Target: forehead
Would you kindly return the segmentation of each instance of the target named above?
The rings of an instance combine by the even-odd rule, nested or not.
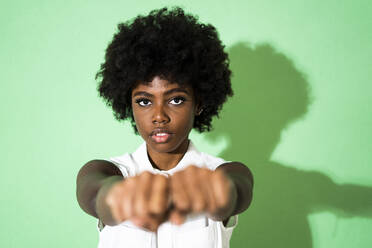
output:
[[[168,81],[167,79],[163,79],[159,77],[154,77],[154,78],[151,82],[147,82],[139,83],[133,88],[132,93],[132,97],[136,92],[141,91],[145,91],[153,94],[160,93],[164,93],[170,90],[177,89],[181,89],[187,92],[184,93],[193,94],[193,92],[192,88],[188,85],[179,84],[175,82]]]

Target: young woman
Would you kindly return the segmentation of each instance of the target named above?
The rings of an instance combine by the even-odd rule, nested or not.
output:
[[[119,29],[106,51],[105,61],[97,75],[100,81],[98,89],[100,94],[113,109],[117,120],[130,119],[135,131],[145,142],[134,152],[104,160],[93,160],[84,165],[79,172],[77,179],[77,198],[82,210],[99,219],[100,240],[98,248],[141,247],[228,247],[232,231],[237,222],[237,215],[247,209],[252,199],[253,179],[250,170],[240,162],[227,162],[222,159],[198,151],[188,137],[192,127],[201,132],[210,131],[212,118],[217,115],[228,96],[232,95],[228,57],[214,27],[200,23],[194,16],[187,14],[180,8],[169,9],[165,8],[150,12],[148,16],[138,16],[133,20],[118,25]]]

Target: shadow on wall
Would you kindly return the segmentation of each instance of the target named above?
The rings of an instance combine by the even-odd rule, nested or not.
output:
[[[231,247],[237,247],[266,248],[270,247],[281,248],[312,248],[311,232],[307,217],[310,213],[325,211],[330,211],[342,217],[362,216],[372,218],[372,188],[350,185],[337,185],[328,177],[318,172],[310,172],[297,170],[288,165],[278,163],[269,160],[280,139],[281,132],[293,122],[305,116],[311,103],[310,90],[306,77],[296,69],[291,60],[266,43],[253,47],[248,44],[239,43],[230,48],[229,52],[233,77],[234,96],[225,105],[221,114],[222,118],[214,121],[214,130],[205,136],[212,142],[223,136],[229,140],[229,146],[219,155],[227,160],[241,161],[251,168],[255,181],[253,201],[249,209],[239,216],[239,224],[233,235]]]

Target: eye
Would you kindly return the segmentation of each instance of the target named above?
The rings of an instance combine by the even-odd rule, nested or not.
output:
[[[172,99],[172,101],[171,99],[169,103],[174,105],[178,105],[182,104],[185,100],[185,98],[181,97],[176,97]]]
[[[143,98],[139,98],[141,99],[138,99],[135,101],[138,105],[146,107],[144,106],[148,106],[151,105],[151,101],[147,99]]]

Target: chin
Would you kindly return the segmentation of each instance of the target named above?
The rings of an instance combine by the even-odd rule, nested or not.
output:
[[[158,152],[159,153],[173,153],[177,152],[178,148],[182,145],[183,141],[179,142],[175,142],[171,140],[167,142],[161,143],[156,143],[152,140],[150,139],[146,141],[146,142],[148,146],[149,147],[154,151]]]
[[[176,150],[177,147],[174,145],[170,143],[157,143],[151,142],[146,144],[153,150],[159,153],[170,153]]]

